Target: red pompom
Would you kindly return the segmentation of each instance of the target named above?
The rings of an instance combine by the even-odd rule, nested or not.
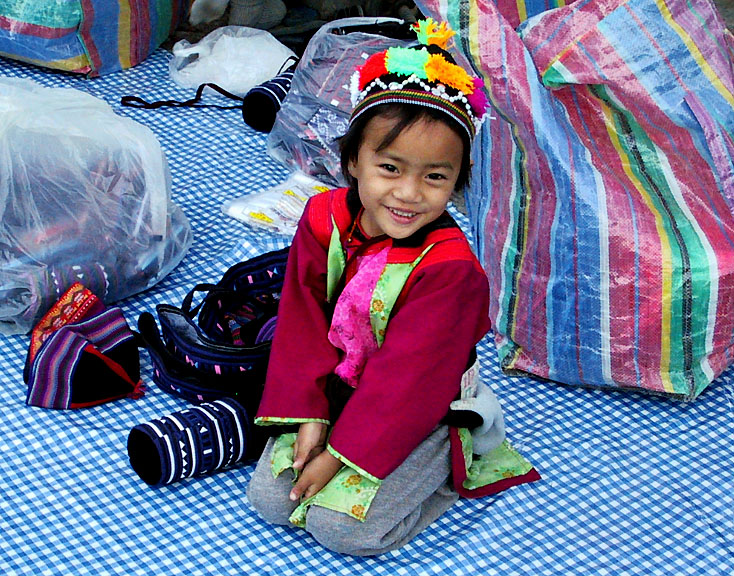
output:
[[[387,73],[386,64],[387,51],[383,51],[372,55],[367,60],[360,68],[359,85],[359,90],[363,90],[366,85],[374,79]]]

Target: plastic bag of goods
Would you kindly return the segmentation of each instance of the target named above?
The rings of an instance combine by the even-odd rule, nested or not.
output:
[[[132,120],[116,115],[107,103],[75,89],[46,88],[28,80],[0,78],[0,277],[0,333],[27,333],[67,288],[76,281],[82,283],[108,304],[153,286],[180,262],[193,240],[189,222],[178,206],[172,204],[170,174],[164,153],[152,131]]]

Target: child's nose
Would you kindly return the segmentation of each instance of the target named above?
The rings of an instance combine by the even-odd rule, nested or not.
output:
[[[402,178],[395,190],[393,194],[399,200],[406,202],[418,202],[421,196],[421,184],[420,179],[406,176],[407,177]]]

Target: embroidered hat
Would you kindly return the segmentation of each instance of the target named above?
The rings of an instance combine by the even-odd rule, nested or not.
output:
[[[446,113],[466,130],[471,140],[481,125],[487,110],[488,102],[483,90],[484,83],[481,78],[471,75],[463,68],[455,63],[454,58],[445,50],[454,33],[445,22],[438,24],[429,18],[418,22],[414,26],[420,45],[415,47],[392,47],[371,56],[353,74],[350,87],[353,108],[350,123],[372,107],[388,103],[402,103],[430,107]]]
[[[33,330],[23,377],[28,386],[26,404],[46,408],[63,409],[89,407],[124,397],[139,398],[142,394],[139,358],[136,336],[130,329],[119,308],[106,309],[103,303],[90,291],[79,283],[74,283],[44,316]]]

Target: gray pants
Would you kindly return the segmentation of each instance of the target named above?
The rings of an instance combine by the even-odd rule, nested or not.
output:
[[[452,506],[459,496],[448,484],[450,469],[448,426],[438,426],[408,457],[400,466],[383,480],[363,522],[344,514],[316,505],[311,506],[306,517],[306,529],[323,546],[337,552],[356,555],[375,555],[399,548],[408,542]],[[270,523],[288,525],[288,519],[298,504],[289,500],[294,478],[292,470],[287,470],[274,479],[271,472],[270,456],[274,440],[270,439],[247,488],[248,499],[261,516]]]

